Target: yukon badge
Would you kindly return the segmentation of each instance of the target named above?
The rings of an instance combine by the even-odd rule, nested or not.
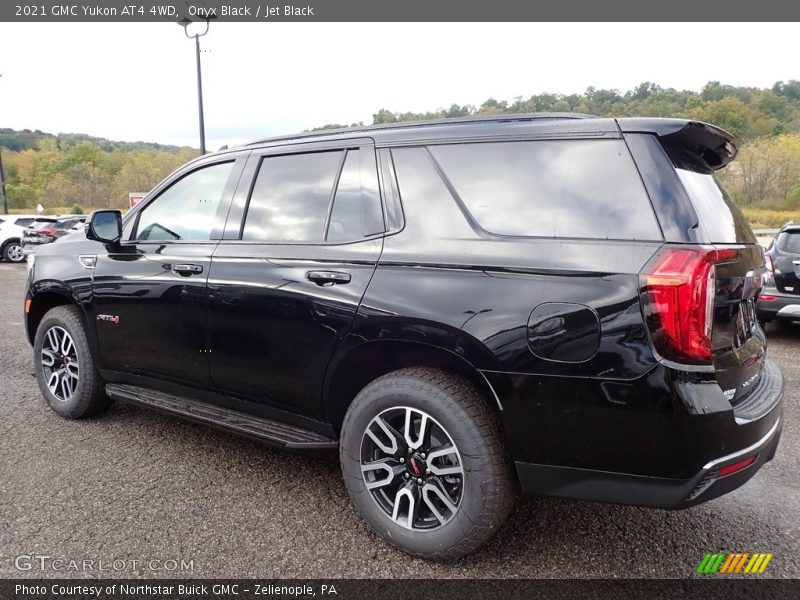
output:
[[[118,324],[120,319],[118,315],[112,315],[100,314],[96,316],[98,321],[104,321],[109,322],[114,324]]]

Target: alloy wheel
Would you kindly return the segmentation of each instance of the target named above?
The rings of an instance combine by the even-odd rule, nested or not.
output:
[[[76,347],[71,336],[63,327],[53,326],[45,334],[41,351],[41,363],[43,368],[44,378],[50,391],[57,400],[64,401],[70,400],[76,392],[78,386],[80,373]]]
[[[19,262],[23,260],[24,256],[23,250],[21,245],[15,243],[8,246],[6,253],[9,260],[13,262]]]
[[[361,470],[367,489],[381,510],[398,525],[411,530],[432,530],[443,526],[454,517],[463,498],[464,482],[464,469],[460,454],[452,438],[441,424],[429,414],[419,409],[408,407],[395,407],[383,411],[371,420],[363,435],[361,445]]]

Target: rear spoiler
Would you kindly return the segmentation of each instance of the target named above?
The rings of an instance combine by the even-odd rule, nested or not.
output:
[[[624,133],[648,133],[657,135],[661,143],[667,151],[678,150],[687,151],[700,158],[712,169],[717,170],[722,168],[735,159],[738,151],[734,138],[730,133],[718,127],[699,121],[688,121],[684,119],[631,118],[622,118],[617,120],[620,130]]]

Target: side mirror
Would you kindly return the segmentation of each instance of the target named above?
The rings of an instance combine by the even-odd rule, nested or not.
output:
[[[92,213],[89,218],[85,226],[85,232],[87,239],[98,241],[105,244],[113,245],[118,243],[122,236],[122,230],[121,213],[117,210],[100,210]]]

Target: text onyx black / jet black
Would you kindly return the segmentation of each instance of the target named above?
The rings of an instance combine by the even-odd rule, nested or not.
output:
[[[783,380],[766,355],[766,340],[754,313],[765,270],[763,253],[748,225],[713,175],[735,158],[736,147],[729,134],[708,124],[678,119],[603,119],[572,115],[540,114],[396,124],[271,139],[203,156],[173,173],[123,218],[117,211],[95,211],[85,230],[40,248],[31,260],[25,319],[39,385],[48,404],[61,416],[78,418],[97,413],[116,400],[136,403],[292,450],[338,449],[346,485],[359,512],[387,542],[419,556],[449,560],[476,549],[501,527],[517,492],[667,508],[689,507],[737,488],[774,456],[781,430]]]

